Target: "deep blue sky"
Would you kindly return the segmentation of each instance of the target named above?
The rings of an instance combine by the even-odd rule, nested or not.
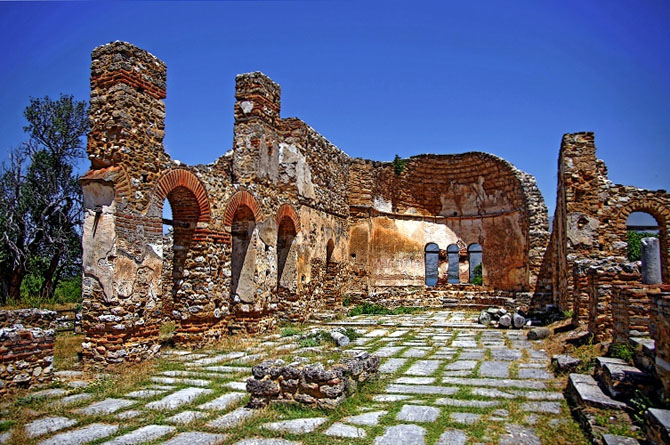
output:
[[[126,40],[155,54],[168,64],[166,150],[175,158],[190,164],[211,162],[231,148],[235,74],[261,70],[282,86],[282,116],[298,116],[351,156],[380,160],[423,153],[457,153],[476,149],[499,155],[536,178],[553,215],[558,151],[561,137],[566,132],[595,131],[599,157],[606,160],[612,181],[652,189],[670,189],[670,1],[512,1],[488,2],[368,2],[364,1],[270,2],[38,2],[0,3],[0,150],[5,153],[24,139],[22,112],[30,97],[57,96],[61,91],[88,100],[90,53],[95,46],[114,40]]]

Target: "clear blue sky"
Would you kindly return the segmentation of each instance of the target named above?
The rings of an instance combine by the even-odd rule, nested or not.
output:
[[[57,96],[61,91],[88,100],[90,53],[96,45],[123,39],[150,51],[168,64],[166,151],[187,164],[210,163],[231,148],[235,74],[261,70],[282,86],[282,116],[298,116],[351,156],[390,161],[396,153],[404,157],[422,153],[458,153],[477,149],[498,155],[535,176],[553,215],[558,151],[562,133],[595,130],[599,157],[607,162],[612,181],[652,189],[670,189],[670,2],[666,0],[624,1],[515,1],[403,2],[332,1],[266,2],[32,2],[0,2],[0,148],[4,160],[7,151],[24,139],[22,112],[30,97]]]

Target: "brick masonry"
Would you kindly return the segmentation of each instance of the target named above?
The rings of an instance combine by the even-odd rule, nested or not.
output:
[[[49,383],[53,376],[53,360],[56,320],[57,313],[53,311],[34,309],[0,311],[0,394],[5,394],[17,388],[26,388]]]

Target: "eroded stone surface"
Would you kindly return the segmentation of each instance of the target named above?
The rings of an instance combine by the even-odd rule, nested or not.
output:
[[[383,435],[375,438],[374,445],[396,445],[400,444],[407,445],[425,445],[425,439],[426,429],[416,425],[401,424],[395,426],[387,427]]]
[[[119,425],[113,425],[98,423],[94,423],[81,428],[61,433],[39,442],[39,445],[77,445],[87,443],[107,437],[113,434],[119,429]]]
[[[262,425],[263,428],[275,431],[291,433],[292,434],[303,434],[312,432],[328,420],[326,417],[321,417],[317,418],[305,418],[267,423]]]

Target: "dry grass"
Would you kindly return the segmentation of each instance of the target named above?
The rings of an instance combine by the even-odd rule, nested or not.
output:
[[[56,370],[61,370],[72,369],[81,367],[81,359],[80,354],[82,350],[81,344],[84,338],[84,335],[78,334],[58,334],[56,338],[54,346],[54,366]]]

